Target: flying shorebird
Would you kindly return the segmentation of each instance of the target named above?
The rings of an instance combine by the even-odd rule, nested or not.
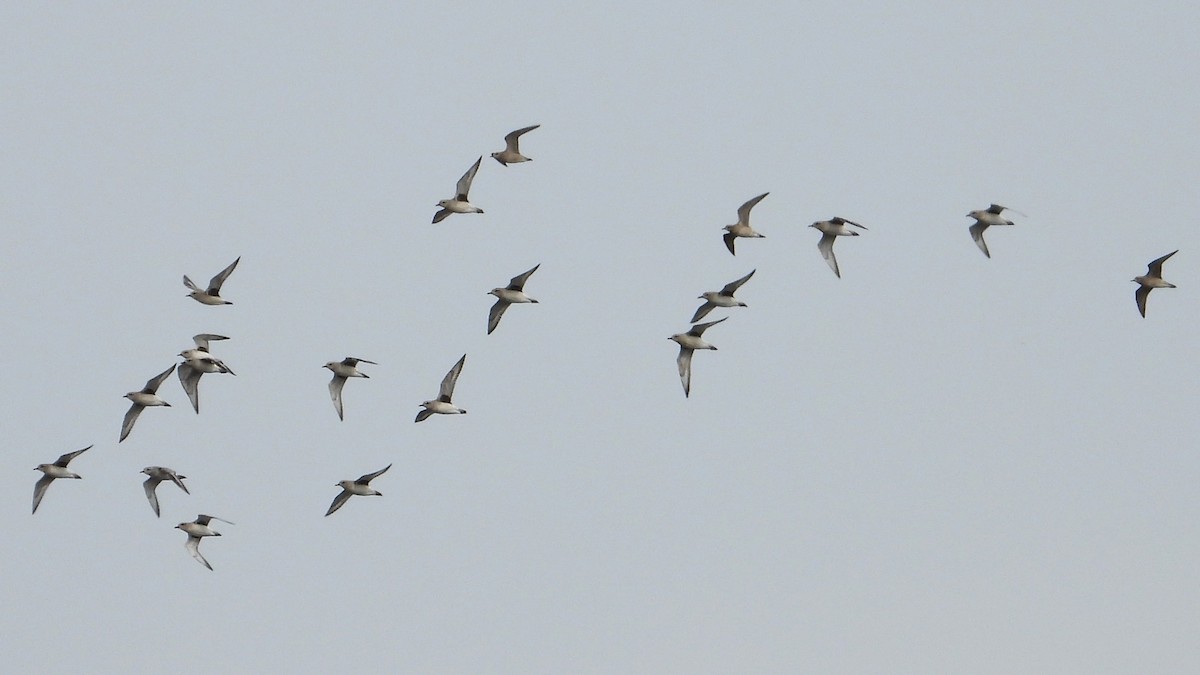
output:
[[[159,502],[156,493],[156,489],[161,481],[168,480],[174,483],[186,493],[190,495],[190,492],[183,482],[186,477],[169,468],[157,466],[149,466],[140,471],[148,476],[143,485],[145,494],[156,516],[160,516]]]
[[[1130,281],[1139,283],[1139,287],[1135,293],[1135,298],[1140,314],[1144,319],[1146,311],[1146,302],[1150,291],[1156,288],[1176,288],[1176,286],[1162,279],[1162,264],[1179,251],[1176,250],[1149,263],[1146,275],[1136,277]]]
[[[1002,218],[1000,214],[1005,210],[1013,210],[997,204],[991,204],[988,209],[971,211],[967,216],[977,221],[968,228],[972,238],[983,253],[990,259],[990,253],[983,236],[984,231],[991,225],[1005,225],[1010,226],[1015,225],[1012,221]]]
[[[705,341],[701,337],[705,330],[714,325],[725,321],[728,317],[714,321],[694,325],[686,332],[673,335],[669,339],[676,342],[681,346],[677,361],[679,373],[686,397],[690,396],[691,363],[694,350],[700,349],[717,350],[717,347]]]
[[[456,187],[456,196],[452,199],[439,200],[438,205],[441,209],[434,216],[432,221],[435,225],[453,213],[484,213],[483,210],[469,203],[468,198],[468,193],[475,175],[479,168],[482,159],[481,155],[477,160],[458,181]]]
[[[528,278],[540,267],[540,263],[533,268],[511,279],[510,284],[506,287],[492,289],[489,294],[496,296],[497,300],[489,311],[487,334],[491,334],[499,324],[501,318],[510,304],[531,303],[538,303],[538,301],[526,295],[523,291],[523,287]]]
[[[212,334],[199,334],[192,337],[197,347],[183,351],[178,355],[185,359],[184,363],[179,364],[177,373],[184,390],[198,415],[199,409],[198,385],[201,377],[204,373],[225,373],[236,375],[223,361],[211,355],[209,351],[209,341],[225,340],[230,339],[224,336]]]
[[[538,128],[540,124],[531,125],[511,132],[504,137],[506,147],[503,151],[491,153],[491,157],[495,159],[501,164],[506,166],[511,163],[518,163],[532,161],[532,158],[521,155],[518,146],[520,136],[528,132]]]
[[[426,401],[421,404],[424,408],[417,415],[414,421],[421,422],[433,414],[466,414],[467,411],[453,405],[451,401],[456,382],[464,365],[466,354],[464,354],[445,376],[440,384],[439,395],[437,399]]]
[[[353,495],[368,496],[383,496],[380,492],[369,487],[370,481],[386,472],[392,466],[390,464],[380,470],[363,475],[355,480],[344,480],[335,485],[342,487],[342,492],[335,497],[325,515],[328,516],[339,509]]]
[[[201,514],[194,521],[181,523],[174,529],[181,529],[189,536],[185,546],[189,553],[211,571],[213,568],[199,551],[201,538],[211,536],[222,536],[221,533],[215,531],[208,525],[213,519],[230,524],[234,523],[217,517]]]
[[[849,225],[866,230],[864,225],[839,217],[835,217],[830,220],[815,222],[809,226],[822,231],[822,236],[818,243],[818,249],[837,277],[840,278],[840,270],[832,248],[837,236],[859,236],[859,233],[846,227]]]
[[[723,228],[726,232],[722,237],[730,253],[736,255],[734,245],[735,239],[739,237],[748,238],[765,238],[765,236],[755,231],[749,224],[750,212],[753,207],[770,193],[764,193],[746,202],[737,210],[738,222],[732,225],[728,225]]]
[[[81,476],[68,470],[67,467],[72,459],[94,446],[90,445],[83,449],[61,455],[54,463],[39,464],[34,470],[39,470],[44,474],[35,484],[32,505],[32,513],[35,513],[49,485],[56,479],[66,478],[71,479],[81,479]]]
[[[160,398],[156,393],[161,384],[171,373],[177,365],[173,364],[167,369],[148,381],[142,390],[125,394],[124,396],[133,402],[123,420],[119,442],[124,441],[131,431],[135,422],[145,407],[163,406],[170,407],[169,403]]]
[[[357,370],[357,364],[364,363],[375,365],[379,364],[369,360],[351,357],[347,357],[339,362],[333,361],[326,363],[323,367],[330,369],[333,373],[333,377],[328,386],[332,400],[340,420],[344,421],[342,395],[342,389],[348,378],[354,377],[369,378],[369,376]]]
[[[716,307],[747,307],[745,303],[734,298],[734,293],[753,276],[756,270],[752,271],[743,277],[727,284],[719,291],[704,292],[699,298],[706,301],[696,311],[690,322],[695,323],[705,317]]]
[[[202,304],[211,305],[227,305],[233,303],[220,297],[219,293],[222,285],[226,279],[234,270],[240,261],[240,257],[211,279],[206,290],[199,287],[186,275],[182,276],[184,285],[192,291],[188,295]]]

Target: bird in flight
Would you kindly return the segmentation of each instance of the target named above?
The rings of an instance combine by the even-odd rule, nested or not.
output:
[[[442,208],[435,214],[432,221],[435,224],[440,222],[453,213],[484,213],[483,210],[471,204],[468,199],[468,194],[473,180],[482,160],[482,155],[477,160],[456,183],[456,193],[454,198],[440,200],[437,205]]]
[[[535,129],[539,128],[540,124],[531,125],[511,132],[504,137],[506,146],[503,151],[491,153],[491,157],[500,163],[506,166],[511,163],[518,163],[530,161],[533,159],[522,155],[519,150],[519,138],[524,134]]]
[[[342,390],[348,378],[354,377],[369,378],[366,374],[359,371],[356,365],[363,363],[374,365],[379,365],[369,360],[351,357],[347,357],[340,362],[334,361],[326,363],[323,367],[330,369],[334,374],[328,386],[332,401],[340,420],[344,420]]]
[[[183,275],[183,283],[191,291],[188,295],[202,304],[211,305],[227,305],[233,303],[220,297],[220,289],[227,278],[234,270],[240,261],[240,255],[235,261],[211,279],[207,289],[202,289],[193,282],[187,275]]]
[[[328,516],[339,509],[354,495],[365,496],[382,496],[382,493],[369,486],[370,481],[385,473],[393,465],[389,465],[380,470],[360,476],[357,480],[341,480],[337,485],[342,488],[342,492],[335,497],[325,515]]]
[[[750,210],[770,193],[764,193],[744,203],[737,211],[739,221],[732,225],[728,225],[723,228],[726,232],[723,236],[724,243],[731,254],[736,255],[734,241],[738,238],[765,238],[765,236],[755,231],[749,224]]]
[[[414,421],[419,423],[434,414],[466,414],[466,410],[453,405],[451,401],[456,382],[462,370],[465,360],[465,353],[454,366],[447,373],[440,385],[438,398],[424,402],[420,404],[424,409],[419,411]]]
[[[756,270],[752,271],[746,275],[725,285],[720,291],[711,291],[703,293],[699,298],[706,301],[695,311],[690,323],[696,323],[706,316],[716,307],[746,307],[745,303],[734,298],[734,293],[754,275]]]
[[[123,420],[119,442],[124,441],[130,433],[134,424],[143,410],[147,407],[161,406],[170,407],[170,405],[156,394],[157,390],[165,379],[169,376],[177,365],[173,364],[167,369],[148,381],[142,390],[125,394],[126,398],[130,399],[132,403]]]
[[[818,243],[818,248],[824,258],[837,277],[840,278],[840,270],[832,248],[837,236],[859,236],[859,232],[849,229],[848,225],[867,230],[864,225],[839,217],[835,217],[830,220],[815,222],[809,226],[821,231],[822,236]]]
[[[1176,288],[1176,286],[1162,279],[1162,264],[1178,252],[1177,250],[1158,258],[1148,264],[1147,273],[1130,280],[1139,284],[1139,288],[1135,292],[1135,298],[1140,314],[1144,319],[1146,312],[1146,302],[1150,291],[1156,288]]]
[[[540,267],[540,263],[533,268],[517,276],[513,277],[507,287],[500,287],[492,289],[489,294],[496,296],[497,300],[489,311],[487,334],[491,334],[497,327],[502,316],[511,304],[532,303],[538,303],[538,301],[526,295],[522,289],[528,278]]]
[[[680,350],[677,359],[678,370],[685,393],[685,397],[690,396],[691,365],[693,353],[698,349],[717,350],[717,347],[703,340],[701,336],[709,327],[725,321],[727,317],[718,320],[694,325],[686,332],[673,335],[669,338],[679,344]]]
[[[67,466],[74,458],[94,446],[90,445],[86,448],[61,455],[55,462],[40,464],[34,468],[44,474],[35,484],[32,505],[32,513],[35,513],[49,485],[56,479],[81,479],[81,476],[68,470]]]

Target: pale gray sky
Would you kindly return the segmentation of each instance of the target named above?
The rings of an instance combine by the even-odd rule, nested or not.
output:
[[[720,9],[676,3],[578,5],[458,3],[430,8],[294,4],[10,3],[0,6],[0,218],[6,235],[3,289],[7,453],[0,479],[2,661],[7,672],[293,671],[589,673],[744,672],[1194,672],[1197,667],[1195,561],[1200,555],[1194,329],[1200,285],[1196,203],[1200,61],[1195,3],[951,4],[741,3]],[[201,331],[231,336],[213,349],[239,376],[205,376],[199,417],[172,376],[160,392],[174,407],[146,411],[126,443],[116,444],[127,393],[161,370]],[[691,399],[682,396],[670,334],[685,330],[700,295],[754,270],[739,307],[704,336],[721,349],[695,355]],[[526,289],[541,304],[511,308],[494,335],[485,335],[490,289],[540,262]],[[821,261],[811,223],[839,214],[868,226],[863,236],[837,242],[842,280]],[[54,483],[35,517],[28,513],[37,464],[94,443],[72,466],[85,480]],[[964,214],[994,201],[1023,211],[1014,228],[989,229],[990,261],[971,243]],[[350,355],[380,362],[345,388],[346,421],[333,412],[321,363]],[[469,354],[454,399],[469,415],[411,421],[461,353]],[[470,197],[487,213],[428,222],[465,168],[485,154]],[[201,547],[215,572],[192,561],[175,526],[200,512],[234,520]],[[146,505],[138,470],[157,463],[187,474],[192,496],[163,485],[161,520]],[[181,274],[203,281],[242,255],[223,292],[235,305],[213,308],[186,299]],[[1154,291],[1146,320],[1138,316],[1129,279],[1175,248],[1163,275],[1179,289]],[[752,221],[767,239],[740,241],[734,258],[720,241],[739,204],[768,190]],[[325,519],[337,483],[393,462],[374,484],[385,496],[355,499]],[[488,158],[509,130],[536,123],[521,145],[534,162],[505,168]]]

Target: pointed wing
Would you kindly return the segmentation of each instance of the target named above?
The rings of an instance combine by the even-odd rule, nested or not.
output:
[[[35,484],[32,505],[32,513],[35,513],[50,483],[55,479],[48,475],[43,475]]]
[[[202,289],[195,284],[187,275],[183,275],[183,281],[184,285],[189,289],[194,292],[203,293],[205,289]]]
[[[694,350],[687,348],[681,346],[677,360],[678,370],[685,393],[685,397],[690,397],[691,362]]]
[[[160,518],[160,508],[156,493],[156,489],[161,480],[151,477],[143,482],[144,492],[156,516]]]
[[[214,570],[212,567],[199,551],[200,537],[196,537],[189,534],[185,547],[195,560],[201,563],[210,570]]]
[[[436,212],[431,223],[435,224],[440,222],[446,218],[454,212],[444,208]]]
[[[217,520],[232,525],[236,523],[217,517],[200,513],[195,521],[198,524],[207,526],[213,520]]]
[[[434,413],[427,408],[423,408],[423,409],[419,411],[414,421],[416,423],[423,421],[429,417]]]
[[[67,467],[70,461],[72,461],[75,457],[92,448],[94,446],[90,445],[88,447],[75,451],[61,455],[54,464],[60,467]]]
[[[691,323],[695,323],[709,314],[716,306],[713,302],[705,301],[696,311],[691,319]]]
[[[1162,272],[1162,266],[1164,262],[1178,252],[1178,250],[1176,250],[1155,260],[1148,264],[1148,276],[1161,278]]]
[[[165,379],[172,373],[176,366],[177,365],[173,363],[169,368],[153,378],[147,381],[145,388],[141,391],[152,394],[157,392],[157,390]]]
[[[1143,318],[1146,316],[1146,304],[1151,288],[1146,286],[1139,286],[1135,293],[1135,299],[1140,313]]]
[[[199,404],[198,385],[203,372],[193,368],[186,362],[178,365],[178,376],[184,390],[197,415],[199,411]]]
[[[507,151],[516,153],[519,152],[518,146],[519,138],[522,135],[530,131],[540,127],[540,124],[536,124],[531,126],[525,127],[511,132],[504,137]]]
[[[728,232],[723,235],[724,243],[731,254],[736,255],[735,250],[735,244],[734,244],[736,237],[732,232]]]
[[[134,402],[127,412],[123,420],[119,442],[124,441],[130,433],[138,417],[141,413],[144,407]]]
[[[452,397],[456,382],[462,370],[465,360],[466,354],[464,354],[456,364],[449,371],[441,382],[439,392],[439,398],[446,402],[450,402]]]
[[[737,211],[739,223],[749,225],[750,210],[769,194],[769,193],[764,193],[744,203]]]
[[[492,306],[489,312],[487,333],[490,335],[498,325],[502,316],[510,304],[502,299],[498,299]]]
[[[199,334],[192,337],[196,347],[207,352],[209,349],[209,341],[215,341],[228,340],[228,337],[214,334]]]
[[[833,246],[836,236],[824,233],[818,243],[818,249],[825,260],[838,278],[840,278],[840,272],[836,258],[833,251]]]
[[[179,475],[179,474],[173,471],[169,471],[169,475],[172,482],[182,489],[185,493],[190,495],[190,492],[186,486],[182,481],[186,476]]]
[[[388,464],[385,468],[371,473],[365,474],[357,479],[355,482],[362,484],[369,484],[370,481],[381,475],[390,469],[393,464]]]
[[[743,277],[727,284],[723,287],[720,293],[723,295],[731,296],[745,283],[755,274],[756,270],[753,270]],[[694,322],[697,319],[693,319]]]
[[[378,365],[377,363],[372,361],[360,358],[352,357],[346,357],[341,364],[352,367],[356,367],[360,363],[365,363],[373,365]]]
[[[832,221],[841,224],[846,224],[854,226],[867,231],[866,227],[856,222],[843,218],[839,217],[835,217]]]
[[[237,266],[240,261],[240,255],[236,260],[211,279],[209,283],[208,294],[213,295],[218,295],[221,287],[224,282]]]
[[[342,395],[342,390],[347,378],[342,377],[338,375],[334,375],[328,386],[332,401],[334,405],[340,420],[344,421],[344,417]]]
[[[347,500],[352,496],[351,492],[343,488],[341,492],[335,497],[325,515],[326,517],[333,513],[342,507]]]
[[[969,231],[972,238],[986,257],[990,258],[990,253],[983,236],[984,232],[989,225],[981,221],[978,221],[969,227]]]
[[[522,291],[524,285],[529,277],[540,267],[540,263],[533,268],[519,275],[512,278],[507,288],[509,290]]]
[[[457,182],[456,191],[457,196],[460,201],[467,201],[467,197],[473,180],[482,160],[482,154],[473,165]]]
[[[725,321],[729,318],[725,317],[715,321],[698,324],[692,326],[688,333],[697,337],[701,337],[705,330],[712,326]]]
[[[992,203],[986,211],[993,214],[997,215],[1001,214],[1006,207]]]

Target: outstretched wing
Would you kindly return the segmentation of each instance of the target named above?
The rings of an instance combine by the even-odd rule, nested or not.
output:
[[[540,263],[533,268],[519,275],[512,278],[507,288],[509,290],[522,291],[524,285],[529,277],[540,267]]]
[[[739,223],[749,225],[750,210],[769,194],[769,193],[764,193],[744,203],[737,211]]]
[[[341,508],[348,499],[352,496],[351,492],[343,488],[341,492],[335,497],[325,515],[328,516]]]
[[[681,346],[677,359],[678,370],[685,393],[685,397],[690,397],[690,392],[691,363],[694,350],[687,348]]]
[[[457,198],[461,201],[467,201],[467,197],[473,180],[482,160],[482,154],[477,160],[458,181],[456,186]]]
[[[519,152],[518,146],[519,138],[522,135],[530,131],[540,127],[540,123],[534,125],[525,127],[511,132],[504,137],[506,145],[506,151],[515,153]]]
[[[186,362],[178,365],[178,374],[181,384],[191,403],[197,415],[199,411],[199,404],[198,385],[203,372],[193,368]]]
[[[1135,293],[1135,298],[1140,314],[1144,318],[1146,314],[1146,304],[1151,288],[1146,286],[1139,286]]]
[[[143,392],[152,394],[157,392],[162,383],[172,372],[175,368],[177,366],[173,363],[169,368],[148,381],[145,386]]]
[[[511,303],[499,298],[492,306],[489,312],[487,333],[490,335],[498,325],[502,316]]]
[[[35,513],[50,483],[55,479],[48,475],[43,475],[35,484],[32,505],[32,513]]]
[[[120,442],[124,441],[130,433],[138,417],[144,408],[144,406],[134,403],[127,412],[123,420],[119,441]]]
[[[199,551],[200,537],[196,537],[189,534],[188,539],[185,546],[194,559],[201,563],[210,570],[214,570],[212,567]]]
[[[989,225],[981,221],[978,221],[969,227],[969,231],[972,238],[986,257],[990,258],[990,253],[983,236],[984,232]]]
[[[209,283],[209,287],[207,291],[209,295],[219,295],[220,288],[225,281],[237,266],[240,261],[240,255],[236,260],[211,279]]]
[[[214,334],[199,334],[192,337],[196,347],[204,351],[209,351],[209,342],[212,341],[228,340],[228,337]]]
[[[422,422],[433,414],[435,414],[427,408],[424,408],[418,412],[414,421],[416,423]]]
[[[367,484],[372,480],[386,472],[391,468],[392,464],[390,464],[382,469],[371,473],[365,474],[357,479],[355,482],[362,484]]]
[[[92,448],[94,446],[90,445],[88,447],[75,451],[61,455],[54,464],[57,466],[65,468],[75,457]]]
[[[713,302],[705,301],[696,311],[691,319],[691,323],[695,323],[709,314],[716,306]]]
[[[705,330],[712,326],[725,321],[729,318],[725,317],[715,321],[698,324],[692,326],[688,333],[697,337],[701,337]]]
[[[723,295],[731,296],[745,283],[755,274],[756,270],[753,270],[743,277],[727,284],[722,288],[721,293]],[[697,320],[694,317],[693,322]]]
[[[342,377],[338,375],[334,375],[328,386],[332,401],[340,420],[344,420],[342,394],[342,390],[347,378]]]
[[[202,289],[195,284],[187,275],[183,275],[183,281],[184,285],[189,289],[194,292],[203,293],[205,289]]]
[[[736,237],[732,232],[728,232],[723,235],[724,243],[731,254],[736,255],[735,250],[735,244],[734,244]]]
[[[1164,262],[1178,252],[1178,249],[1153,261],[1148,266],[1148,276],[1157,277],[1161,278],[1162,270],[1162,266]]]
[[[156,517],[160,517],[160,508],[156,493],[156,489],[161,480],[151,477],[143,482],[144,492],[149,502]]]
[[[833,251],[833,246],[836,236],[824,232],[818,243],[820,253],[838,278],[840,278],[840,272],[836,258]]]
[[[445,402],[450,402],[452,397],[456,382],[462,370],[465,360],[466,354],[464,354],[445,376],[441,383],[439,391],[439,399]]]

